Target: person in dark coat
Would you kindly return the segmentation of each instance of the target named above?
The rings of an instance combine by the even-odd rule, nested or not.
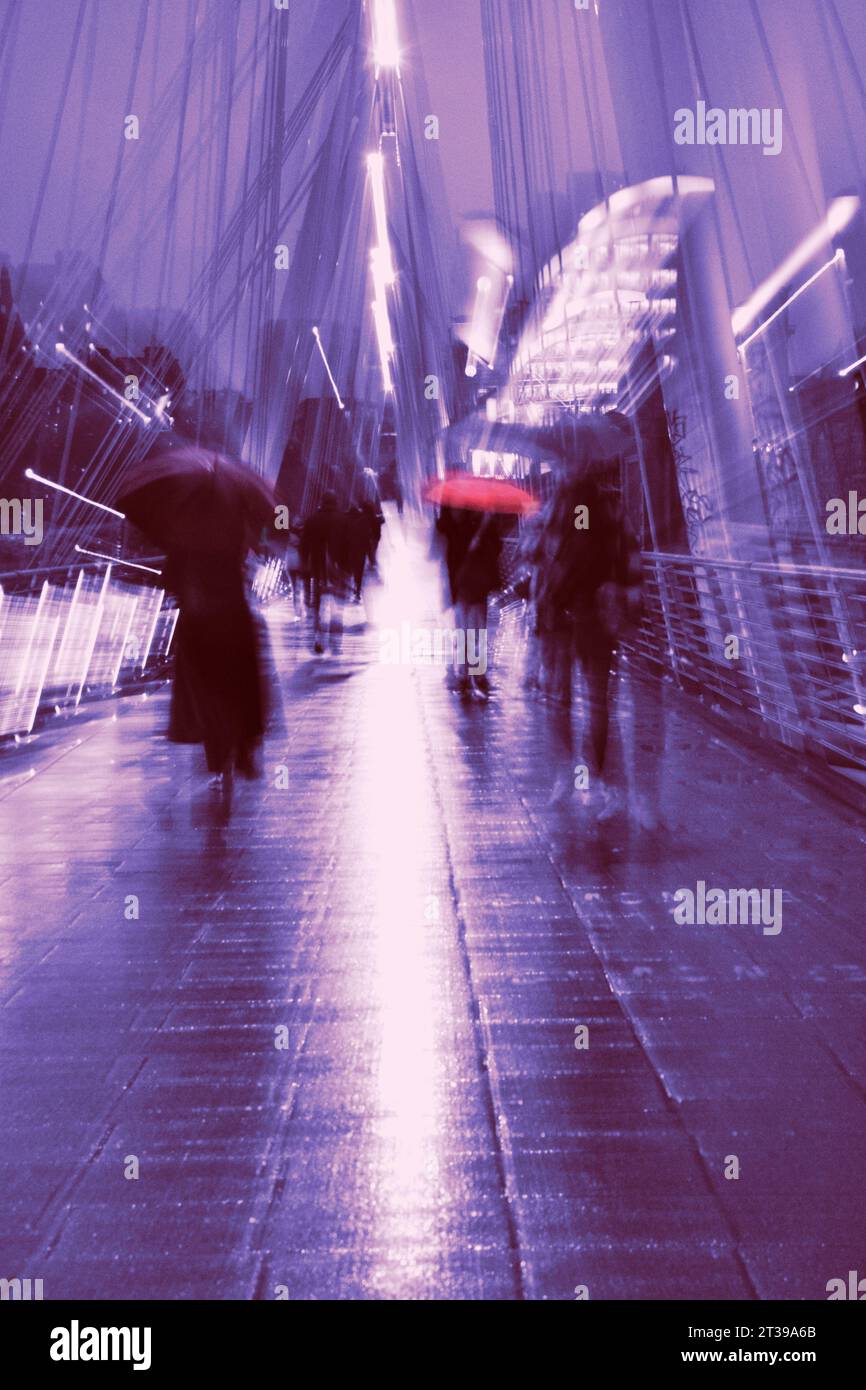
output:
[[[469,510],[442,506],[436,522],[436,531],[442,539],[444,546],[445,565],[448,579],[450,599],[452,607],[458,602],[457,593],[457,576],[472,540],[481,522],[481,514]]]
[[[608,689],[613,657],[622,633],[639,620],[642,597],[642,581],[639,549],[614,491],[606,486],[599,470],[588,469],[577,477],[564,479],[548,504],[536,550],[537,569],[535,587],[538,623],[549,689],[554,703],[554,726],[569,763],[568,770],[558,776],[552,799],[561,801],[573,785],[575,751],[572,724],[573,675],[575,662],[581,667],[587,693],[590,761],[600,804],[599,819],[606,819],[618,809],[619,793],[605,780],[609,725]]]
[[[177,551],[168,556],[165,585],[177,596],[179,615],[174,642],[175,664],[168,738],[181,743],[203,742],[213,784],[228,789],[235,768],[245,777],[257,776],[256,751],[264,731],[266,715],[264,685],[256,624],[247,599],[244,567],[249,541],[244,520],[238,517],[235,534],[223,530],[218,551]]]
[[[292,604],[295,617],[299,619],[304,616],[305,606],[305,586],[300,547],[301,543],[301,524],[299,519],[293,519],[285,536],[285,546],[282,557],[283,571],[291,586]]]
[[[302,531],[300,548],[302,565],[308,580],[313,621],[314,651],[320,655],[324,650],[322,635],[322,608],[325,595],[340,596],[351,574],[351,548],[348,540],[346,515],[338,510],[336,493],[329,491],[324,494],[320,507],[305,523]]]
[[[502,538],[498,520],[493,516],[465,509],[443,508],[436,526],[445,541],[445,559],[457,631],[462,640],[466,661],[456,663],[456,688],[461,695],[470,695],[473,691],[485,698],[491,693],[487,671],[488,636],[488,603],[490,595],[500,587]]]
[[[365,571],[373,548],[373,558],[375,558],[374,525],[369,510],[361,506],[354,506],[348,513],[345,519],[345,540],[346,558],[353,585],[354,601],[360,602]]]

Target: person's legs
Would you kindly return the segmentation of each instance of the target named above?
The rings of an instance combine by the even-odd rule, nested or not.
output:
[[[454,651],[454,681],[455,689],[461,693],[468,693],[470,686],[469,674],[466,659],[466,644],[465,639],[470,620],[470,605],[459,599],[454,603],[455,625],[458,636]]]
[[[313,646],[316,653],[321,654],[324,650],[324,645],[322,641],[322,607],[323,597],[321,581],[317,578],[313,578],[310,585],[311,609],[313,617]]]
[[[301,571],[297,570],[291,570],[290,575],[292,590],[292,597],[293,607],[296,618],[302,619],[305,611],[305,588],[304,577]]]
[[[342,594],[334,593],[329,597],[328,616],[328,629],[329,649],[333,655],[337,655],[341,652],[344,626],[343,599]]]
[[[607,766],[609,735],[609,691],[611,664],[613,659],[613,646],[606,634],[600,631],[585,632],[580,651],[580,658],[584,679],[588,709],[589,743],[592,762],[592,777],[599,796],[598,815],[599,820],[609,819],[618,811],[621,799],[620,793],[611,783]]]
[[[593,644],[583,657],[583,665],[589,709],[589,734],[595,774],[599,777],[603,776],[608,742],[609,722],[608,695],[612,647],[604,642]]]
[[[464,632],[467,661],[467,671],[476,688],[486,697],[490,689],[488,669],[489,639],[487,601],[483,601],[467,605],[466,618],[467,625]]]
[[[360,602],[362,593],[362,589],[366,563],[366,556],[361,554],[354,567],[353,579],[354,583],[354,597],[356,602]]]
[[[235,753],[235,766],[239,774],[247,780],[255,780],[261,777],[262,773],[257,754],[257,743],[252,741],[243,741],[238,746]]]
[[[522,685],[528,691],[538,691],[541,687],[542,657],[542,646],[538,623],[538,615],[534,604],[530,598],[525,603],[521,621],[522,625],[523,671]]]
[[[574,755],[574,745],[572,719],[573,652],[567,634],[558,632],[548,646],[552,707],[552,723],[560,745],[571,765]]]
[[[544,642],[549,683],[550,720],[557,751],[557,770],[551,797],[551,804],[559,804],[570,797],[574,787],[575,767],[575,752],[572,715],[573,668],[574,652],[571,632],[565,629],[544,633]]]
[[[626,687],[619,695],[619,723],[623,731],[625,770],[631,806],[638,824],[645,830],[660,829],[664,824],[661,807],[661,785],[666,736],[665,682],[638,676],[628,661],[621,659],[620,676]],[[627,697],[623,708],[623,693]]]
[[[207,767],[210,774],[216,776],[224,773],[231,765],[230,749],[227,738],[221,733],[210,731],[206,737],[204,743]]]

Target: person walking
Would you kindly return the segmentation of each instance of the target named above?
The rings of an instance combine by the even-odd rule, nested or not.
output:
[[[300,548],[302,565],[309,584],[310,604],[313,617],[313,648],[318,655],[324,653],[323,624],[328,617],[332,650],[338,647],[340,622],[329,611],[330,607],[339,602],[345,588],[351,568],[347,538],[347,517],[338,509],[336,492],[329,491],[324,494],[320,508],[304,523]]]
[[[365,573],[368,565],[373,563],[370,558],[372,538],[370,517],[368,511],[363,506],[353,506],[345,517],[345,542],[346,558],[353,588],[353,598],[355,603],[360,603]]]
[[[286,534],[285,546],[282,557],[283,571],[291,586],[292,606],[295,620],[301,620],[305,613],[305,590],[303,568],[301,557],[301,523],[299,518],[293,518]]]
[[[203,742],[212,787],[229,796],[233,771],[251,779],[259,774],[255,756],[265,728],[266,705],[258,634],[247,596],[244,567],[250,541],[241,521],[233,536],[223,531],[218,551],[175,550],[169,553],[165,577],[166,586],[177,598],[179,614],[174,644],[175,665],[168,735],[176,743]]]
[[[249,778],[258,775],[256,752],[265,730],[268,701],[262,661],[262,643],[248,598],[246,563],[256,539],[273,518],[273,490],[241,462],[199,446],[175,430],[127,472],[117,499],[129,521],[145,533],[166,553],[164,585],[177,599],[178,617],[173,646],[174,672],[168,735],[173,742],[203,743],[212,786],[220,788],[229,804],[234,770]]]
[[[613,489],[605,485],[600,468],[588,467],[575,478],[563,479],[547,506],[538,543],[535,589],[538,623],[548,687],[553,705],[554,732],[567,759],[567,771],[561,770],[554,785],[552,801],[564,801],[575,784],[575,745],[572,724],[573,674],[576,661],[584,679],[588,716],[589,769],[600,821],[613,817],[621,801],[606,772],[609,730],[609,683],[614,654],[623,633],[639,619],[643,597],[639,549]]]
[[[464,660],[457,668],[457,691],[467,698],[474,692],[486,700],[491,692],[488,673],[488,604],[490,595],[501,586],[500,570],[502,539],[499,521],[494,515],[468,512],[471,529],[459,530],[459,552],[453,556],[453,575],[451,581],[457,631],[462,637]]]

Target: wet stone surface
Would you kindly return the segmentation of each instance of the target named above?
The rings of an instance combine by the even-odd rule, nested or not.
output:
[[[313,658],[286,604],[268,615],[283,694],[284,727],[267,741],[262,781],[238,784],[230,817],[206,793],[199,752],[165,743],[166,693],[63,729],[0,766],[0,1163],[2,1276],[43,1278],[46,1298],[573,1298],[579,1285],[593,1298],[826,1298],[826,1282],[862,1265],[862,1176],[866,1137],[866,943],[862,929],[863,827],[851,811],[710,728],[685,704],[619,672],[617,706],[639,779],[659,775],[665,828],[646,833],[625,813],[602,825],[578,801],[548,804],[558,765],[546,707],[523,691],[516,666],[500,666],[490,703],[460,703],[437,668],[383,664],[376,624],[435,621],[434,588],[421,541],[395,533],[383,543],[389,584],[352,613],[339,654]],[[781,888],[784,927],[774,936],[755,925],[677,925],[673,894],[701,882],[726,889]]]

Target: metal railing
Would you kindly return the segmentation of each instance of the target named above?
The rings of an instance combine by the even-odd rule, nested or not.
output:
[[[170,651],[178,612],[163,590],[152,582],[129,582],[118,576],[124,567],[120,564],[78,564],[0,574],[0,737],[28,734],[44,708],[60,712],[77,707],[84,699],[118,692],[161,670]]]
[[[682,689],[707,694],[730,709],[735,706],[758,731],[842,769],[866,772],[866,571],[833,567],[706,560],[693,556],[644,553],[646,613],[640,630],[629,644],[639,661],[670,672]]]

